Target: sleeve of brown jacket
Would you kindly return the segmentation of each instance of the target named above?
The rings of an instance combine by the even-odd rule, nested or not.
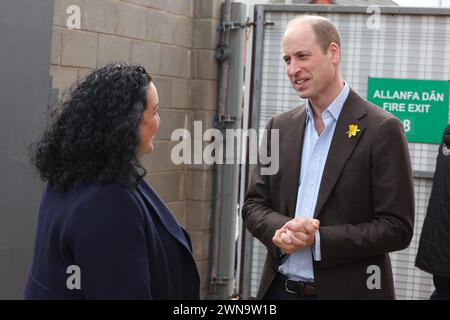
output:
[[[268,250],[275,258],[281,256],[281,251],[273,244],[272,239],[277,229],[281,228],[284,224],[292,218],[281,214],[273,209],[270,181],[268,175],[262,175],[261,172],[262,165],[258,158],[258,162],[251,176],[248,189],[246,193],[245,201],[242,212],[242,217],[245,225],[254,237],[260,240],[266,246]],[[264,139],[261,145],[264,148],[267,144],[268,152],[270,156],[270,143],[271,139],[270,135],[274,119],[270,119],[266,128]]]

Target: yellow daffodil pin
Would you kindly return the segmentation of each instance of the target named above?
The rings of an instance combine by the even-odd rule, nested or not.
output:
[[[357,132],[360,132],[360,128],[359,130],[358,125],[352,124],[350,124],[349,127],[349,131],[347,132],[348,138],[350,138],[357,135]]]

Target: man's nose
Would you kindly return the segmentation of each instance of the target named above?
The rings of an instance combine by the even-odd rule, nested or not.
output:
[[[295,60],[291,60],[290,64],[288,65],[287,70],[288,76],[294,76],[301,71],[301,67],[300,63]]]

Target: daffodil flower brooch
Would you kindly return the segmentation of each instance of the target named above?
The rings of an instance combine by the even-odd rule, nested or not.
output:
[[[360,128],[359,130],[358,125],[352,124],[349,125],[349,130],[346,134],[348,135],[348,138],[350,138],[357,135],[358,132],[360,132]]]

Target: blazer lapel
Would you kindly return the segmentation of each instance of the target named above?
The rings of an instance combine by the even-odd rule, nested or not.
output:
[[[365,129],[365,121],[364,117],[366,112],[364,101],[351,89],[349,95],[345,102],[337,123],[328,154],[323,173],[317,202],[314,217],[318,216],[334,187],[346,163],[360,139]],[[357,125],[360,131],[354,136],[348,138],[349,125]]]
[[[279,150],[281,154],[285,155],[283,166],[283,172],[287,172],[285,188],[282,192],[285,192],[288,197],[288,214],[290,217],[294,217],[295,213],[298,189],[300,180],[301,160],[304,133],[306,122],[306,112],[305,105],[299,106],[299,112],[287,122],[284,126],[286,129],[285,137],[282,149]]]
[[[192,251],[182,230],[180,226],[163,202],[157,194],[142,178],[138,185],[138,191],[154,210],[157,215],[162,223],[169,233],[185,247],[192,255]]]

